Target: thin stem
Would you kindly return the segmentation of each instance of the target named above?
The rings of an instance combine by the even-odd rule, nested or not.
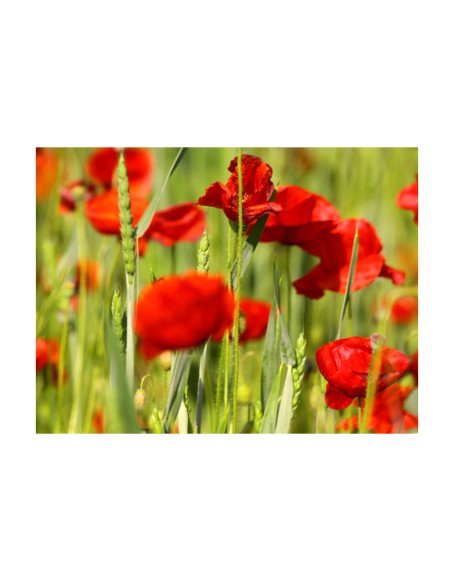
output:
[[[285,267],[287,282],[287,327],[290,337],[291,335],[291,302],[292,292],[291,294],[292,288],[291,282],[290,263],[290,257],[291,245],[286,245],[285,252]]]
[[[85,236],[84,223],[83,206],[80,202],[77,207],[78,257],[81,266],[80,271],[79,303],[78,318],[77,341],[77,354],[76,354],[74,395],[69,422],[68,433],[75,433],[80,427],[80,415],[81,407],[84,360],[86,316],[86,280],[87,274],[85,266],[86,255],[85,246]]]
[[[229,398],[229,391],[230,361],[229,346],[229,331],[227,331],[224,336],[223,341],[223,349],[225,353],[224,385],[224,412],[226,412],[228,408]],[[228,288],[231,289],[231,277],[232,255],[232,229],[229,224],[228,233],[227,255],[228,277]]]
[[[221,350],[218,369],[218,374],[216,387],[215,408],[215,430],[218,431],[219,422],[220,408],[221,394],[222,372],[225,365],[225,343],[223,339],[221,346]]]
[[[132,395],[134,391],[134,317],[135,281],[131,284],[128,278],[128,274],[126,274],[126,289],[127,293],[126,304],[127,328],[126,332],[126,373],[127,383]]]
[[[237,164],[238,172],[238,224],[237,247],[237,282],[235,294],[234,338],[233,336],[234,362],[233,403],[232,401],[233,417],[232,425],[233,433],[237,433],[237,398],[239,378],[239,322],[240,308],[241,286],[242,257],[243,237],[243,200],[242,165],[242,148],[238,149],[238,160]]]

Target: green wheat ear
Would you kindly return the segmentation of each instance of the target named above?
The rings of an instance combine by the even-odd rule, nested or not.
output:
[[[304,375],[304,366],[306,358],[306,341],[302,332],[297,339],[295,352],[296,362],[292,369],[292,376],[294,388],[294,392],[292,402],[292,408],[293,410],[292,419],[295,414],[300,399],[302,382]]]
[[[120,217],[120,227],[125,268],[128,275],[128,280],[131,286],[133,284],[135,269],[135,246],[136,230],[133,225],[133,220],[129,192],[129,183],[123,150],[121,150],[119,158],[117,171]]]
[[[115,339],[117,346],[121,354],[125,354],[125,347],[123,339],[123,327],[122,322],[123,314],[123,310],[121,306],[121,298],[120,293],[118,289],[116,289],[113,296],[112,300],[111,309],[112,317]]]
[[[210,242],[206,230],[204,230],[202,237],[200,241],[198,250],[197,255],[198,264],[197,269],[198,272],[209,272],[209,262]]]

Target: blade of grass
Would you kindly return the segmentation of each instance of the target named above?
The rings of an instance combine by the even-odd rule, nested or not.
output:
[[[171,167],[157,196],[154,197],[148,206],[137,226],[137,237],[140,238],[147,230],[152,220],[161,198],[166,188],[168,181],[178,166],[185,154],[188,148],[180,148],[180,149]]]
[[[182,350],[177,352],[175,356],[172,354],[173,358],[172,365],[172,374],[168,397],[163,422],[166,432],[169,432],[176,418],[182,401],[184,396],[184,391],[187,383],[192,355],[192,352],[187,350]]]
[[[276,425],[280,393],[280,388],[283,365],[282,363],[274,380],[270,395],[266,406],[261,425],[260,433],[275,433]]]
[[[341,333],[342,324],[350,297],[352,285],[355,273],[358,253],[359,241],[358,229],[356,225],[354,238],[352,247],[352,251],[350,264],[346,288],[344,296],[336,339],[340,339]]]
[[[275,433],[285,434],[289,433],[291,421],[293,413],[293,408],[292,404],[294,391],[294,386],[292,376],[292,367],[287,364],[287,371],[280,405],[276,425]]]
[[[112,422],[111,426],[112,432],[119,433],[139,433],[140,431],[136,418],[136,414],[132,395],[130,391],[126,375],[125,360],[118,348],[114,333],[111,324],[107,322],[105,328],[105,335],[107,351],[106,353],[110,354],[110,389],[108,393],[109,409],[111,414]]]
[[[196,426],[196,432],[200,433],[201,429],[202,411],[203,397],[205,385],[205,378],[206,358],[207,354],[208,342],[206,342],[204,347],[200,361],[199,368],[199,373],[197,393],[195,422]]]

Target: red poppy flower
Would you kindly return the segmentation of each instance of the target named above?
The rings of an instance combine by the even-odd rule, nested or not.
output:
[[[98,286],[99,280],[99,274],[100,266],[97,261],[87,260],[83,261],[79,261],[76,268],[75,289],[76,293],[79,290],[82,277],[86,278],[85,279],[85,286],[87,290],[96,290]]]
[[[52,380],[56,383],[58,379],[58,369],[60,353],[60,348],[58,340],[54,339],[48,339],[48,340],[38,337],[36,340],[36,372],[44,368],[49,365],[52,366]],[[66,378],[66,372],[64,372],[64,382]]]
[[[154,164],[152,155],[149,150],[136,148],[126,148],[124,152],[126,168],[128,174],[130,193],[142,197],[146,197],[150,191]],[[118,163],[118,151],[114,148],[102,148],[95,151],[89,158],[86,163],[86,172],[89,178],[97,184],[102,184],[107,190],[116,185],[116,179],[115,174]]]
[[[182,241],[193,242],[201,237],[206,226],[205,213],[191,201],[173,206],[161,211],[156,212],[148,229],[145,234],[145,238],[154,240],[166,246],[172,246],[178,242]]]
[[[400,208],[410,210],[414,212],[414,220],[415,224],[418,224],[418,176],[416,176],[416,182],[402,189],[399,193],[397,197],[397,204]]]
[[[93,185],[83,180],[76,180],[63,187],[60,193],[60,201],[59,210],[62,214],[76,210],[76,198],[79,196],[83,196],[84,200],[89,200],[95,196],[95,189]]]
[[[114,235],[121,237],[120,226],[121,228],[119,208],[118,195],[117,190],[113,189],[86,201],[85,206],[85,212],[86,216],[94,228],[99,232],[103,234]],[[130,196],[131,206],[131,211],[133,218],[133,225],[136,227],[149,203],[147,199],[135,196]],[[141,237],[138,242],[139,246],[139,254],[144,254],[147,243],[145,238]]]
[[[413,389],[412,387],[404,387],[398,384],[393,384],[384,390],[377,393],[374,399],[373,409],[369,418],[368,429],[378,434],[393,433],[407,433],[409,429],[413,429],[418,428],[418,417],[404,410],[404,404],[407,397]],[[349,419],[345,419],[336,425],[336,429],[342,431],[349,430],[350,421],[356,429],[358,426],[358,416],[356,415]],[[364,412],[364,403],[362,407]]]
[[[309,192],[298,186],[279,186],[277,192],[276,203],[281,204],[282,210],[276,215],[271,215],[267,221],[260,240],[264,242],[277,242],[288,245],[300,245],[311,239],[322,231],[338,222],[341,218],[336,208],[321,196]]]
[[[407,324],[415,320],[418,316],[418,298],[409,294],[408,296],[401,296],[396,299],[392,305],[391,310],[391,314],[390,316],[392,321],[398,324]]]
[[[270,166],[257,157],[245,153],[242,157],[242,194],[243,223],[248,224],[269,213],[276,214],[281,210],[281,206],[275,202],[269,202],[274,190],[274,186],[271,180],[272,172]],[[238,223],[238,168],[237,163],[237,157],[230,162],[228,169],[231,175],[226,185],[219,182],[212,184],[206,191],[205,195],[199,198],[198,204],[222,209],[228,218],[234,222]]]
[[[323,296],[326,290],[344,293],[346,288],[356,225],[358,226],[359,243],[357,263],[352,286],[353,292],[368,286],[378,277],[390,278],[394,284],[398,285],[402,284],[405,278],[405,273],[388,266],[383,255],[381,254],[382,244],[372,224],[363,219],[341,220],[338,224],[300,245],[304,249],[320,258],[320,263],[304,276],[292,283],[298,293],[311,298],[317,299]]]
[[[36,148],[36,197],[38,201],[45,199],[49,194],[54,184],[57,177],[58,167],[58,158],[52,150],[41,148]]]
[[[136,321],[136,332],[140,339],[141,352],[145,358],[152,358],[167,350],[187,349],[201,344],[214,334],[221,334],[232,326],[233,321],[235,302],[233,293],[226,287],[222,277],[193,272],[180,276],[171,276],[157,280],[143,289],[137,302]]]
[[[250,340],[255,340],[259,339],[265,335],[268,323],[269,316],[271,308],[271,304],[267,302],[246,298],[242,298],[240,301],[240,313],[244,318],[244,330],[240,333],[239,340],[240,343],[244,343]]]
[[[325,401],[328,407],[338,410],[344,409],[351,404],[355,397],[365,397],[369,372],[372,363],[373,347],[371,338],[357,337],[351,337],[334,341],[324,345],[316,351],[317,364],[321,373],[328,382],[325,395]],[[382,346],[378,357],[381,357],[376,389],[378,392],[395,382],[402,376],[409,366],[409,358],[397,350]]]

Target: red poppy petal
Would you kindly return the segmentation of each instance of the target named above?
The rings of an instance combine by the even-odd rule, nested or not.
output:
[[[403,271],[398,270],[394,268],[390,267],[384,263],[379,275],[380,277],[388,278],[392,280],[393,284],[400,285],[404,283],[407,274]]]
[[[325,398],[325,402],[328,407],[337,410],[342,410],[346,408],[353,402],[353,398],[349,397],[336,386],[328,383],[326,387]]]
[[[228,192],[226,186],[220,183],[221,182],[216,182],[208,187],[204,195],[198,199],[197,204],[204,206],[214,207],[221,209],[223,208],[223,196]]]

